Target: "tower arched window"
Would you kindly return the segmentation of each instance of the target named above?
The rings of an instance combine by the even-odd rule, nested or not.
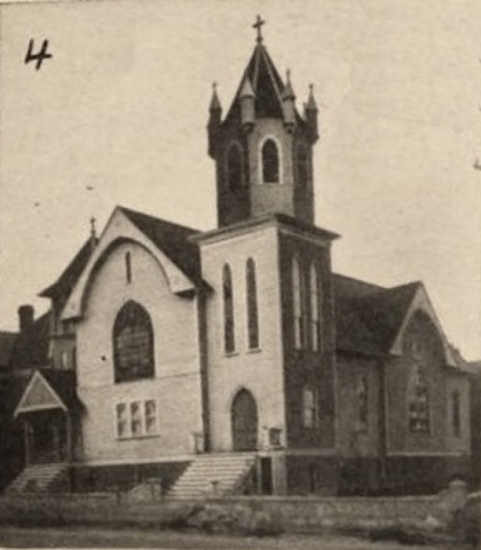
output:
[[[233,353],[235,350],[235,333],[234,312],[233,291],[232,276],[230,266],[226,263],[223,268],[223,272],[222,276],[223,280],[223,304],[224,312],[224,347],[225,353]]]
[[[236,142],[230,145],[227,153],[226,172],[228,189],[235,191],[242,188],[243,186],[242,152],[240,147]]]
[[[255,263],[253,259],[249,258],[246,264],[246,279],[247,301],[247,313],[248,345],[249,349],[255,349],[259,348],[259,330],[258,311],[257,288]]]
[[[262,175],[264,183],[279,183],[279,151],[274,139],[267,139],[262,146]]]
[[[320,302],[319,281],[317,265],[313,262],[310,267],[310,289],[309,287],[310,294],[311,334],[311,345],[313,351],[318,351],[320,348]]]
[[[297,166],[298,184],[300,188],[306,188],[308,184],[310,172],[309,167],[309,160],[307,150],[304,145],[298,145],[297,149],[296,162]]]
[[[293,323],[294,345],[295,349],[303,349],[305,342],[304,319],[303,293],[302,275],[299,261],[297,257],[292,257],[292,295],[293,317]]]
[[[113,335],[114,377],[115,383],[153,377],[155,368],[154,363],[154,341],[152,324],[149,314],[141,305],[130,300],[120,310],[114,322]]]

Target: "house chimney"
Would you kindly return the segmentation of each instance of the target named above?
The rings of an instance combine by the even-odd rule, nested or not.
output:
[[[20,333],[24,333],[27,330],[33,325],[34,319],[34,307],[28,304],[27,305],[23,305],[18,308],[19,324]]]

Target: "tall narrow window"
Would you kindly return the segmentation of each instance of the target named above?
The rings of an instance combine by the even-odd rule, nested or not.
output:
[[[292,285],[293,319],[294,347],[298,349],[304,348],[304,340],[303,305],[303,299],[301,271],[299,262],[297,258],[293,256],[292,263]]]
[[[131,283],[132,279],[132,271],[131,258],[131,254],[130,252],[126,252],[125,257],[125,263],[126,281],[127,283]]]
[[[411,432],[416,432],[429,433],[429,408],[428,391],[422,368],[418,365],[414,365],[410,383],[408,404],[409,428]]]
[[[319,419],[318,402],[317,392],[313,388],[305,387],[303,391],[303,426],[307,428],[313,428],[318,426]]]
[[[318,351],[320,348],[320,300],[319,285],[317,267],[315,263],[312,263],[310,269],[310,306],[311,312],[311,343],[313,351]]]
[[[223,295],[224,317],[224,348],[226,353],[233,353],[235,350],[235,338],[234,315],[233,290],[231,270],[229,265],[225,264],[223,270]]]
[[[248,343],[249,349],[255,349],[259,348],[259,335],[258,312],[257,292],[256,275],[255,264],[252,258],[248,258],[246,266],[246,278],[247,300],[247,312],[248,334]]]
[[[369,407],[368,382],[366,376],[361,376],[358,382],[357,393],[358,419],[359,427],[361,431],[367,431],[368,427],[369,417],[368,419]]]
[[[267,139],[262,146],[262,167],[263,183],[279,183],[279,152],[276,143],[271,139]]]
[[[452,426],[453,434],[458,437],[461,431],[461,425],[460,402],[460,395],[458,390],[453,390],[451,398],[451,404]]]
[[[230,190],[234,191],[239,189],[243,187],[242,153],[240,147],[237,143],[233,143],[228,149],[227,158],[227,184]]]

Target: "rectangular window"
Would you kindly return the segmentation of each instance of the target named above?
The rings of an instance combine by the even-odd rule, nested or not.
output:
[[[319,425],[319,421],[318,398],[317,393],[314,389],[310,388],[304,388],[303,395],[303,426],[306,428],[314,428]]]
[[[153,435],[157,433],[157,419],[156,402],[153,400],[145,401],[145,431],[146,435]]]
[[[126,404],[123,403],[116,406],[117,426],[117,438],[123,438],[127,437],[128,432],[127,425],[128,427],[127,408]]]
[[[158,425],[157,402],[154,400],[147,400],[145,401],[135,401],[127,403],[118,403],[115,408],[116,422],[117,438],[121,439],[125,439],[145,437],[157,435],[158,431]]]

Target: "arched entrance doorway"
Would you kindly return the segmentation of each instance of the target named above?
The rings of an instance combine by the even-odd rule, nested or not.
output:
[[[253,395],[247,389],[241,389],[236,395],[233,401],[231,411],[233,451],[248,451],[257,450],[258,421],[257,406]]]

